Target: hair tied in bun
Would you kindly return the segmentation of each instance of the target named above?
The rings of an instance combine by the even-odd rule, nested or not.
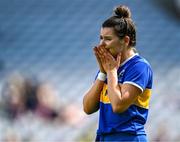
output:
[[[120,18],[131,18],[131,12],[129,8],[123,5],[122,5],[115,7],[116,8],[112,11],[114,12],[114,16],[116,16]]]

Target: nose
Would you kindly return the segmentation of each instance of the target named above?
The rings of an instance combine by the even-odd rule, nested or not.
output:
[[[100,40],[100,45],[105,46],[106,46],[106,44],[104,40]]]

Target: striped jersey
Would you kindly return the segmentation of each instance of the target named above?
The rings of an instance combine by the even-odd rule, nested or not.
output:
[[[143,58],[137,54],[132,57],[126,60],[119,68],[117,72],[118,76],[118,83],[120,84],[124,84],[126,83],[131,84],[137,87],[142,90],[142,94],[139,94],[137,98],[129,108],[125,111],[121,113],[114,113],[108,96],[107,87],[107,80],[106,78],[105,83],[101,92],[100,101],[99,122],[99,126],[97,132],[97,134],[105,134],[122,132],[131,133],[136,135],[141,134],[145,134],[144,128],[144,124],[145,124],[147,119],[149,106],[149,101],[150,101],[152,85],[153,75],[151,67],[147,61]]]

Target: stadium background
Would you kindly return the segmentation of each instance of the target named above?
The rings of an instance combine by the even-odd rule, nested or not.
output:
[[[180,21],[178,0],[175,8],[175,1],[167,0],[138,0],[134,1],[130,0],[102,0],[91,0],[87,1],[79,0],[50,0],[31,0],[27,1],[23,0],[0,0],[0,90],[2,95],[3,86],[9,76],[15,72],[21,72],[31,76],[35,76],[42,81],[48,81],[53,85],[62,104],[68,105],[73,104],[82,112],[82,99],[84,93],[92,83],[98,67],[91,48],[99,42],[99,32],[102,21],[103,21],[112,14],[112,8],[119,4],[124,4],[130,7],[132,12],[132,16],[137,26],[137,44],[136,48],[141,55],[148,59],[151,64],[154,71],[154,84],[149,117],[146,127],[150,141],[158,140],[163,142],[164,140],[171,141],[180,140],[180,125],[179,121],[180,117],[180,63],[180,48],[179,44],[180,36]],[[28,116],[22,121],[11,122],[4,117],[0,112],[0,141],[3,141],[6,135],[15,136],[20,141],[30,140],[49,141],[63,140],[74,141],[83,141],[87,140],[92,141],[94,137],[98,119],[98,113],[90,116],[83,114],[78,115],[78,121],[72,125],[67,123],[66,125],[47,122],[40,123]],[[1,94],[0,103],[4,102]],[[76,117],[76,115],[72,115],[71,117]]]

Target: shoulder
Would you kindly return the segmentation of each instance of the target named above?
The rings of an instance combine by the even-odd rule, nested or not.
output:
[[[130,61],[128,65],[127,64],[126,70],[127,72],[131,71],[129,72],[139,72],[137,73],[144,72],[146,70],[152,71],[152,69],[150,63],[144,58],[138,55],[137,55],[131,60]]]
[[[142,90],[143,90],[147,87],[150,86],[150,85],[152,81],[152,75],[153,75],[151,67],[149,63],[143,58],[139,56],[138,55],[135,59],[134,57],[134,61],[131,61],[131,62],[126,69],[124,73],[123,83],[127,83],[132,84],[136,86]]]

